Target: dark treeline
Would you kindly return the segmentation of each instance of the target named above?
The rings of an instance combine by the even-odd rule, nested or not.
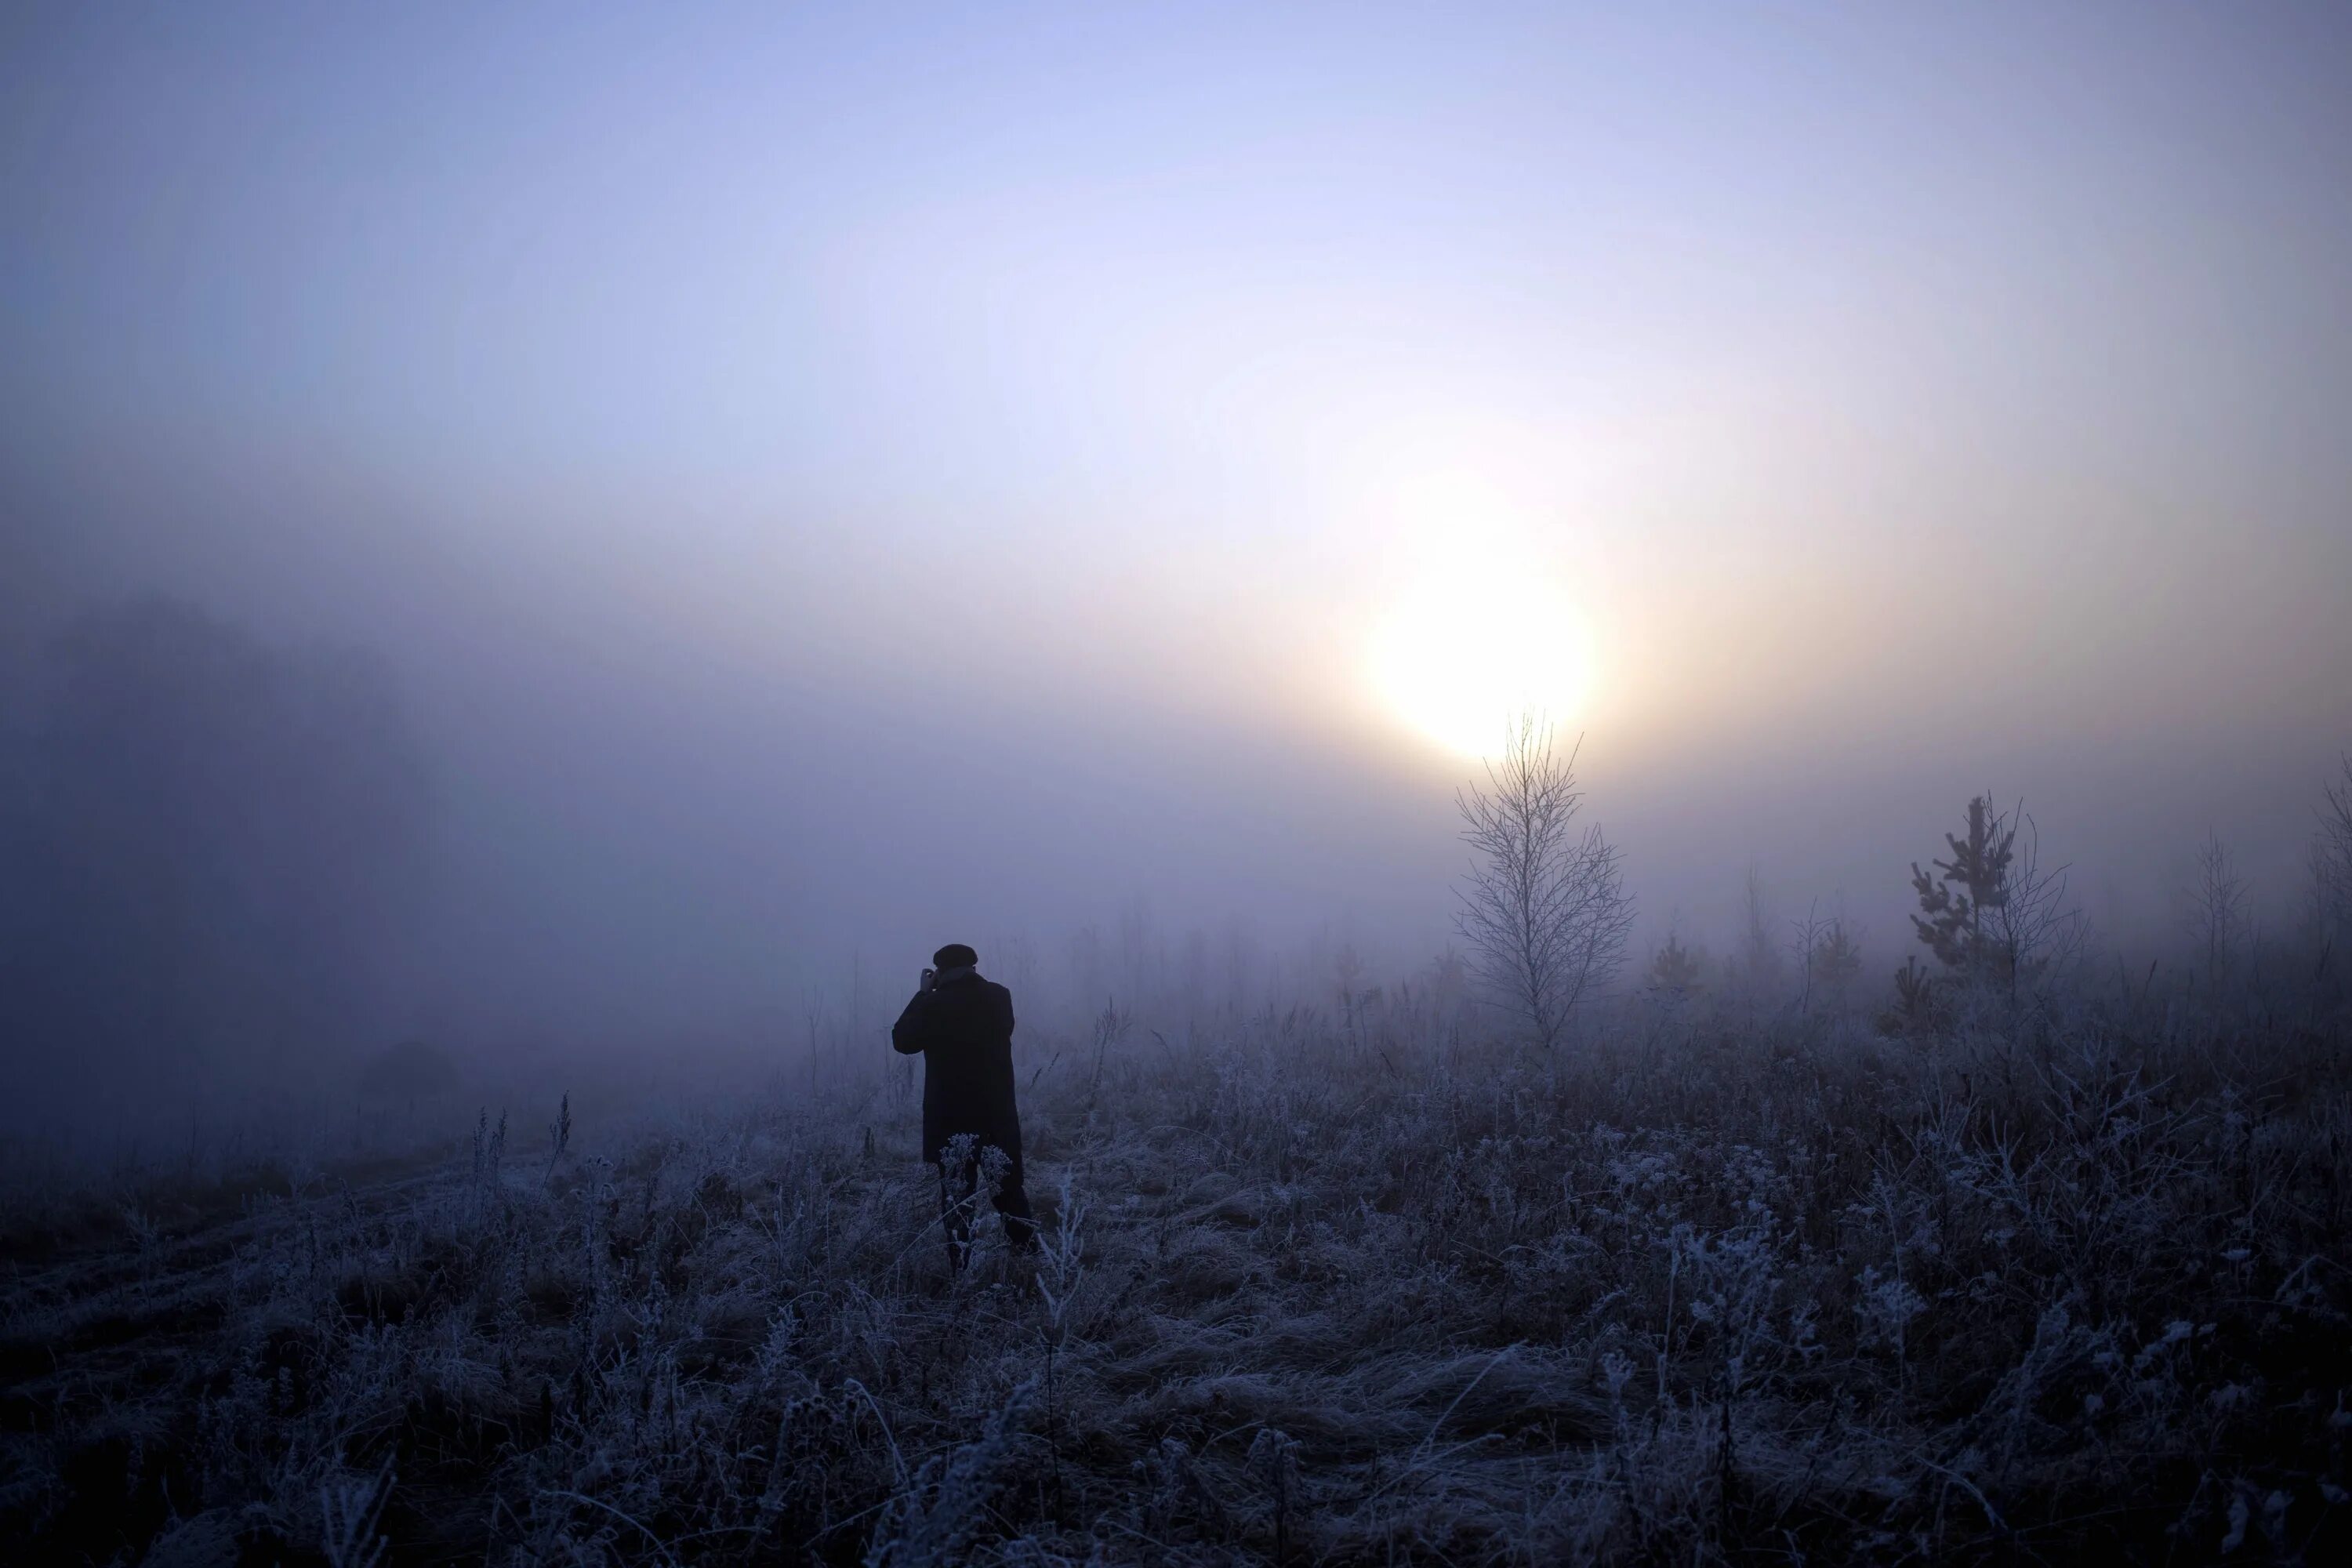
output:
[[[425,895],[431,860],[433,805],[428,769],[387,668],[369,654],[334,647],[271,647],[185,603],[152,597],[85,612],[38,650],[21,705],[0,737],[7,788],[0,832],[7,873],[0,887],[0,1029],[12,1043],[13,1117],[20,1121],[102,1129],[120,1115],[163,1103],[200,1113],[205,1100],[308,1079],[366,1047],[395,977],[404,924]]]
[[[961,856],[911,852],[891,837],[928,819],[914,795],[849,828],[802,832],[814,808],[789,795],[791,772],[721,751],[698,774],[678,771],[645,712],[614,703],[595,720],[599,748],[541,756],[536,731],[500,729],[491,762],[513,772],[505,799],[485,809],[481,755],[446,754],[377,653],[324,643],[273,641],[179,599],[144,597],[89,606],[33,646],[0,710],[0,1017],[8,1080],[0,1131],[125,1153],[226,1123],[299,1125],[289,1110],[390,1098],[413,1115],[420,1080],[496,1100],[505,1079],[562,1058],[566,1088],[584,1089],[589,1058],[634,1073],[697,1043],[696,1071],[866,1050],[896,1003],[897,971],[841,942],[841,953],[796,952],[759,924],[773,882],[813,910],[832,908],[829,888],[790,880],[779,843],[838,841],[837,886],[891,869],[908,919],[933,920],[948,899],[910,868],[957,870]],[[1908,1032],[1972,992],[2150,983],[2149,960],[2204,994],[2252,994],[2288,980],[2337,985],[2352,921],[2352,767],[2309,786],[2309,858],[2301,889],[2253,886],[2213,832],[2165,908],[2142,909],[2120,952],[2092,931],[2023,808],[1982,797],[1927,864],[1887,864],[1886,887],[1911,882],[1920,913],[1874,933],[1837,901],[1776,908],[1752,863],[1729,949],[1717,956],[1664,900],[1643,903],[1652,935],[1620,963],[1633,905],[1612,894],[1608,962],[1575,966],[1591,984],[1531,1012],[1586,1033],[1615,1016],[1589,1003],[1829,1013]],[[1028,905],[980,930],[988,970],[1015,985],[1032,1029],[1084,1037],[1107,1013],[1189,1037],[1276,1008],[1319,1008],[1352,1030],[1392,995],[1470,1002],[1464,975],[1476,944],[1445,952],[1328,926],[1293,941],[1249,915],[1164,931],[1142,900],[1057,942],[1033,935],[1044,893],[1070,898],[1068,877],[1033,877]],[[1036,849],[1013,801],[973,816],[991,858],[962,869],[983,881]],[[566,789],[599,775],[629,809],[565,810]],[[704,949],[751,953],[767,973],[688,961]],[[917,781],[932,772],[911,752],[878,772]],[[471,1100],[424,1109],[424,1122],[473,1112]],[[635,803],[655,798],[673,807],[647,821]],[[429,1059],[425,1080],[394,1068]]]

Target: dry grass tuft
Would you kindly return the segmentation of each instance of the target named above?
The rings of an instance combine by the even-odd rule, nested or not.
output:
[[[929,1173],[912,1161],[914,1108],[882,1070],[688,1130],[574,1131],[560,1164],[513,1160],[486,1121],[475,1146],[362,1179],[237,1175],[236,1195],[183,1182],[19,1194],[5,1225],[11,1267],[0,1345],[0,1536],[22,1561],[397,1562],[1360,1563],[2098,1558],[2330,1560],[2352,1544],[2351,1092],[2339,1020],[2112,1016],[2087,1010],[1971,1021],[1929,1038],[1883,1040],[1834,1022],[1633,1017],[1549,1066],[1384,1027],[1238,1026],[1213,1047],[1117,1041],[1030,1093],[1045,1257],[1014,1266],[990,1220],[970,1274],[949,1277]]]

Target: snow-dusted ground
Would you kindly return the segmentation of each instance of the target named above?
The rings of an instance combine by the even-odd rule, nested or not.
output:
[[[2288,999],[2199,1016],[2126,999],[1899,1040],[1853,1022],[1632,1007],[1549,1065],[1454,1040],[1423,1019],[1257,1020],[1193,1047],[1135,1035],[1071,1047],[1024,1089],[1045,1257],[1016,1267],[990,1223],[973,1271],[950,1279],[904,1079],[884,1060],[797,1099],[625,1130],[584,1118],[559,1162],[542,1140],[558,1086],[503,1150],[457,1145],[399,1165],[17,1193],[9,1214],[0,1402],[0,1538],[14,1561],[287,1562],[397,1562],[1357,1563],[1783,1560],[2336,1560],[2351,1537],[2351,1087],[2341,1017]]]

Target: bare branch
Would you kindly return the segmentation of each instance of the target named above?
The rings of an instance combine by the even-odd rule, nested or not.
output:
[[[1596,827],[1575,831],[1582,797],[1574,777],[1575,749],[1559,756],[1549,726],[1529,713],[1512,721],[1500,762],[1488,763],[1486,788],[1474,784],[1456,797],[1475,860],[1459,891],[1456,928],[1473,951],[1475,972],[1496,1001],[1525,1023],[1546,1049],[1553,1047],[1578,1007],[1608,984],[1620,963],[1633,919],[1633,901],[1623,886],[1621,854]]]

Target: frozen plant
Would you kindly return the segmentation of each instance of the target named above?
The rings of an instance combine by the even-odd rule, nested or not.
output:
[[[348,1480],[331,1481],[321,1489],[320,1500],[323,1521],[321,1549],[332,1568],[375,1568],[383,1561],[388,1542],[376,1530],[395,1479],[389,1463],[373,1474]]]

